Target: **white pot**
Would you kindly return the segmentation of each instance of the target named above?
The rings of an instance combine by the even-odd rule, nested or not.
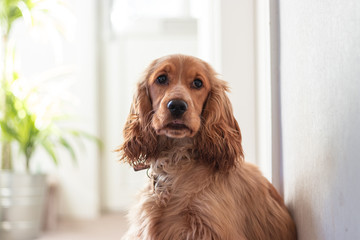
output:
[[[43,223],[44,208],[46,189],[46,175],[40,174],[25,174],[0,171],[0,240],[32,240],[39,236]]]

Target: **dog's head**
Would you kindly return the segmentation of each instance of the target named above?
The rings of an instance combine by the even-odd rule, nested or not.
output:
[[[231,105],[226,93],[228,88],[225,82],[217,78],[215,71],[205,62],[197,58],[183,55],[169,55],[153,61],[145,72],[143,78],[138,84],[137,91],[135,95],[127,122],[124,129],[124,144],[118,149],[122,154],[122,159],[134,166],[146,165],[150,159],[155,159],[161,150],[158,142],[159,136],[163,135],[169,138],[192,138],[193,146],[191,152],[194,159],[210,165],[219,170],[227,170],[233,166],[236,161],[241,161],[243,157],[240,129],[234,117]]]

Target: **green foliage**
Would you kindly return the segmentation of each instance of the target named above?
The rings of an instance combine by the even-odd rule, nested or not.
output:
[[[2,166],[9,166],[6,168],[11,168],[11,152],[10,143],[15,142],[18,144],[20,152],[25,156],[25,165],[28,172],[30,168],[30,162],[36,149],[42,147],[49,155],[55,164],[59,164],[56,149],[60,146],[66,149],[74,161],[76,158],[71,138],[87,138],[99,142],[96,138],[87,133],[71,129],[61,128],[61,121],[65,116],[52,115],[47,117],[46,124],[40,124],[41,120],[41,116],[32,109],[29,103],[29,99],[37,92],[37,88],[31,89],[27,95],[23,96],[19,96],[15,94],[14,87],[18,82],[19,76],[15,70],[10,67],[14,64],[6,64],[14,61],[14,49],[9,49],[8,40],[14,22],[18,19],[23,19],[32,26],[34,22],[32,11],[37,7],[43,14],[47,14],[51,11],[45,7],[49,6],[54,7],[54,4],[45,4],[50,1],[61,4],[61,0],[0,0],[0,30],[1,35],[0,44],[2,48],[1,70],[0,81],[1,88],[0,93],[0,141],[2,142],[3,152]]]
[[[56,150],[60,145],[68,151],[73,160],[76,160],[76,157],[72,142],[68,139],[73,138],[85,138],[99,141],[93,136],[81,131],[60,127],[61,122],[65,119],[65,117],[55,116],[48,116],[47,123],[40,125],[39,123],[40,117],[29,108],[28,99],[31,95],[27,96],[23,99],[15,95],[11,88],[6,86],[1,90],[5,97],[5,106],[1,106],[5,111],[0,119],[0,124],[2,135],[2,140],[10,141],[14,140],[18,143],[20,151],[25,156],[26,162],[26,168],[29,172],[31,158],[38,147],[42,147],[48,154],[56,165],[58,164],[58,158],[56,152]],[[35,93],[37,89],[34,89],[30,92]]]
[[[28,0],[0,0],[0,21],[1,25],[0,25],[4,35],[8,35],[11,29],[11,27],[15,20],[25,16],[29,16],[29,14],[31,10],[35,5],[34,1]]]

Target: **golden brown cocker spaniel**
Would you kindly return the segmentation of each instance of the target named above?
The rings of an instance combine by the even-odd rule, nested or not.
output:
[[[139,240],[279,240],[296,240],[296,229],[294,223],[279,194],[256,167],[243,161],[243,150],[241,144],[241,133],[237,122],[234,117],[231,104],[226,94],[228,88],[226,82],[218,79],[216,73],[206,62],[194,57],[182,55],[169,55],[153,61],[145,72],[143,79],[139,82],[138,87],[124,131],[124,144],[118,149],[122,160],[132,165],[136,170],[148,168],[150,181],[139,197],[139,201],[130,214],[130,227],[124,239]]]

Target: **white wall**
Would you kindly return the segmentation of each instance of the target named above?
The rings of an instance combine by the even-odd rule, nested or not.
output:
[[[220,15],[220,29],[219,34],[220,42],[220,72],[224,79],[228,82],[231,89],[229,96],[234,109],[234,114],[239,124],[242,133],[243,141],[243,147],[246,161],[257,162],[256,151],[256,129],[257,125],[256,114],[256,99],[255,95],[256,91],[255,74],[255,2],[251,0],[236,1],[232,0],[219,1]]]
[[[295,219],[298,229],[300,240],[360,239],[360,217],[359,213],[360,191],[359,185],[360,153],[360,47],[359,43],[360,35],[360,2],[356,0],[337,0],[315,1],[280,0],[280,66],[283,161],[284,165],[284,192],[286,202],[290,207]]]

